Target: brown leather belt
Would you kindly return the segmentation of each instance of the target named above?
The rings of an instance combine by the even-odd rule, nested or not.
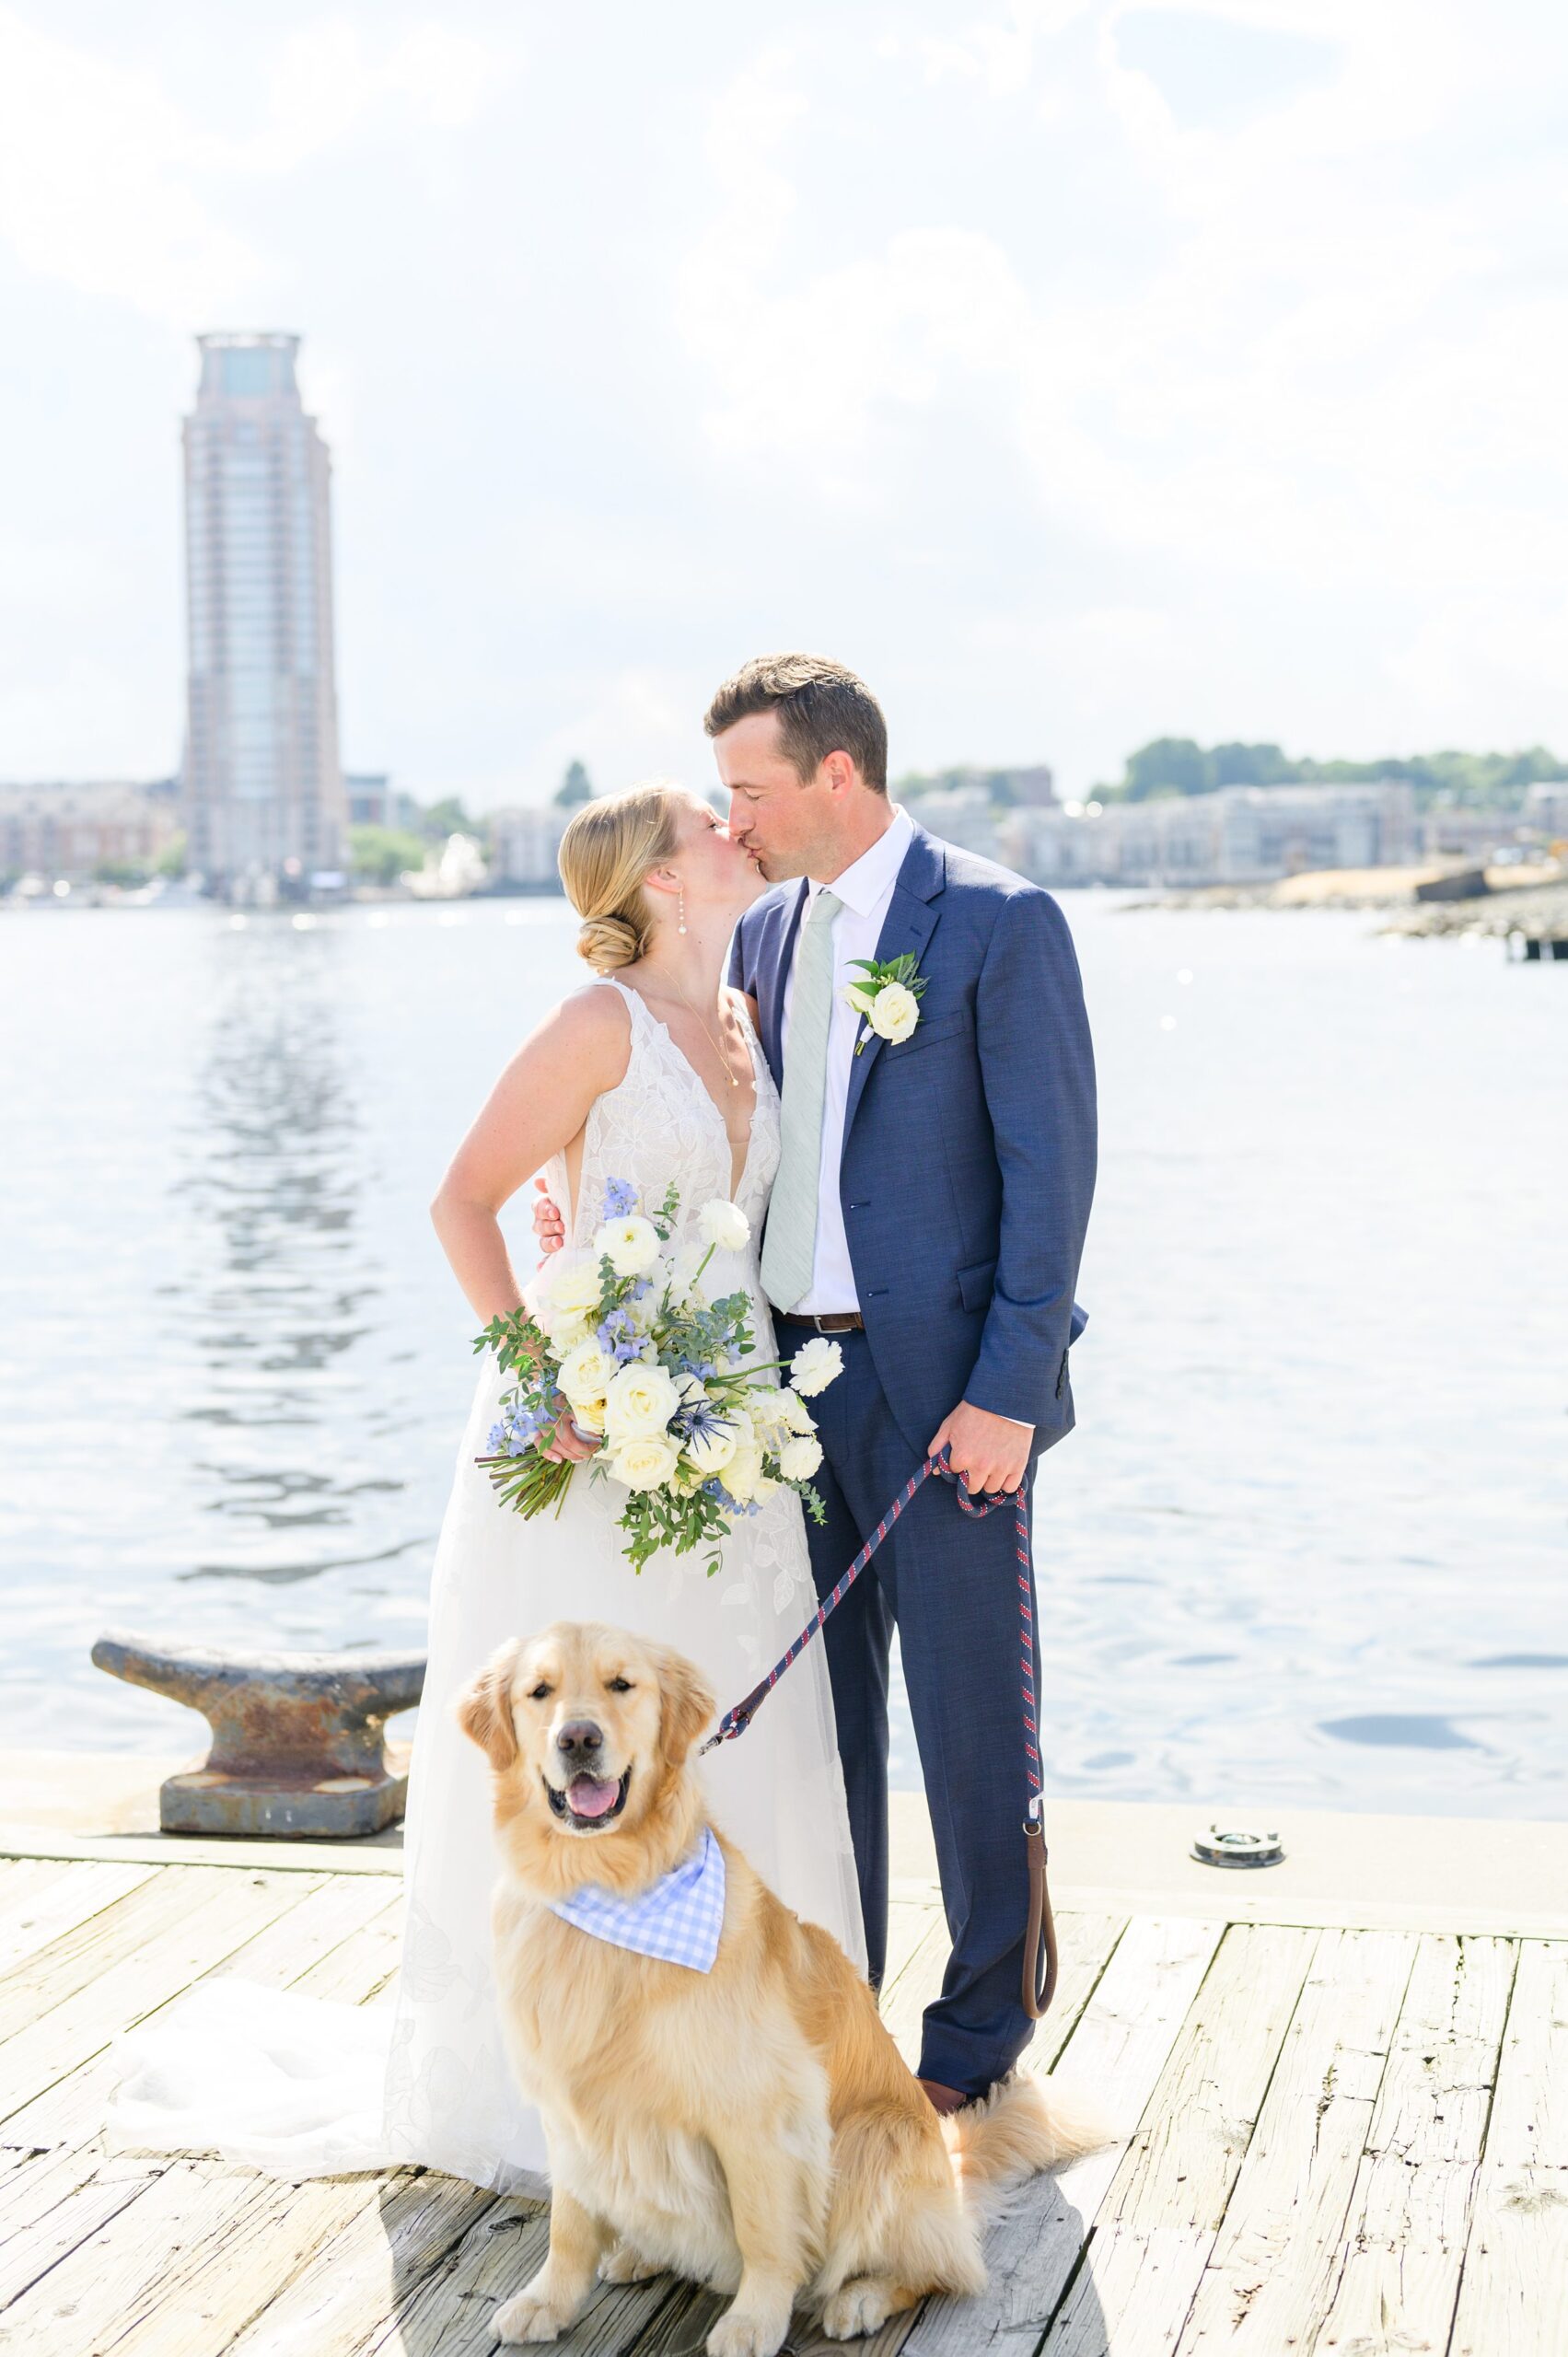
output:
[[[792,1323],[805,1325],[822,1334],[833,1334],[865,1330],[865,1319],[860,1312],[818,1314],[777,1311],[776,1316]]]

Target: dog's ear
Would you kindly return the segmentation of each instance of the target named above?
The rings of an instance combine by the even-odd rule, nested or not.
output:
[[[681,1655],[661,1647],[658,1652],[658,1671],[662,1702],[661,1747],[666,1760],[674,1767],[683,1764],[695,1742],[715,1714],[716,1706],[712,1693],[697,1668]]]
[[[522,1645],[515,1639],[500,1648],[459,1700],[456,1715],[462,1729],[484,1752],[497,1772],[512,1767],[518,1755],[511,1701],[512,1686]]]

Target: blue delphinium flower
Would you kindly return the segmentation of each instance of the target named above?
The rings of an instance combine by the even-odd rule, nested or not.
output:
[[[603,1217],[607,1221],[628,1216],[633,1213],[637,1204],[639,1190],[629,1183],[611,1178],[606,1183]]]
[[[598,1329],[596,1338],[601,1350],[620,1365],[641,1355],[642,1338],[623,1306],[610,1311]]]

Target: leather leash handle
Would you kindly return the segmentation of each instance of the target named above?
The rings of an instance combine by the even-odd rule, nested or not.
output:
[[[1033,2021],[1042,2018],[1054,2000],[1059,1976],[1058,1945],[1047,1877],[1048,1853],[1040,1823],[1037,1819],[1025,1822],[1028,1878],[1028,1909],[1023,1972],[1022,2001],[1025,2013]]]

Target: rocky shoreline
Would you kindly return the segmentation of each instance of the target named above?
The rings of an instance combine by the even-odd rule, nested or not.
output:
[[[1469,898],[1418,899],[1418,887],[1442,880],[1442,869],[1429,868],[1322,871],[1271,882],[1181,888],[1127,903],[1128,911],[1158,909],[1287,911],[1336,910],[1386,914],[1380,932],[1412,937],[1479,936],[1503,938],[1518,933],[1534,939],[1568,941],[1568,873],[1560,868],[1519,872],[1507,868],[1488,870],[1484,887]]]

